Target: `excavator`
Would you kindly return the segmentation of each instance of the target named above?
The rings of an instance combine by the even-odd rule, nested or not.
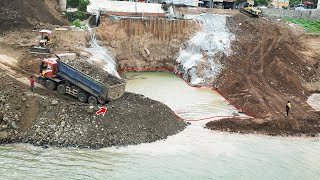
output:
[[[243,8],[240,9],[240,12],[245,14],[251,17],[257,17],[261,16],[261,10],[257,9],[258,8],[253,7],[254,3],[254,0],[247,0],[247,1]]]
[[[31,46],[30,51],[30,53],[37,54],[50,54],[51,52],[49,45],[52,44],[51,37],[51,33],[53,33],[49,30],[41,30],[39,32],[41,36],[40,40],[37,43],[37,44]]]

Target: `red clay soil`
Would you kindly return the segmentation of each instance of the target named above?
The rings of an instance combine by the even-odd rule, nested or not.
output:
[[[301,42],[299,38],[293,34],[291,30],[281,24],[282,23],[272,21],[266,18],[250,18],[242,14],[231,17],[228,21],[229,30],[237,36],[232,46],[234,54],[229,57],[224,57],[221,62],[223,63],[225,68],[220,77],[216,86],[219,92],[236,105],[256,115],[256,118],[243,120],[231,119],[225,119],[208,123],[206,126],[210,129],[246,133],[252,133],[254,132],[271,135],[294,135],[305,134],[314,136],[320,133],[320,114],[316,112],[306,103],[307,96],[311,93],[300,84],[316,79],[317,64],[320,60],[319,56],[308,56],[309,48]],[[293,107],[288,118],[285,114],[285,105],[289,99]]]
[[[66,25],[67,21],[61,16],[57,9],[58,1],[56,0],[0,0],[0,33],[3,33],[7,31],[33,28],[37,28],[44,27],[48,25]]]

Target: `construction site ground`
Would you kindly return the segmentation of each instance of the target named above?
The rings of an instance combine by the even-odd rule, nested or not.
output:
[[[35,8],[30,8],[31,14],[16,19],[21,21],[8,29],[1,29],[0,48],[0,96],[0,143],[26,142],[36,145],[72,146],[86,148],[98,148],[117,145],[119,146],[151,142],[158,140],[177,133],[185,128],[186,123],[178,119],[168,107],[160,102],[154,101],[143,96],[130,93],[125,93],[120,99],[111,102],[106,105],[108,109],[105,115],[96,116],[95,112],[99,110],[99,106],[79,103],[76,98],[67,95],[63,96],[54,91],[47,90],[41,85],[36,83],[35,93],[31,93],[28,78],[32,75],[39,74],[39,66],[43,58],[50,57],[55,57],[54,54],[61,52],[75,52],[80,58],[85,58],[91,55],[82,50],[89,46],[90,35],[85,31],[79,30],[73,30],[66,26],[67,22],[55,22],[61,15],[57,11],[54,6],[46,5],[42,8],[42,3],[38,4],[34,4]],[[32,44],[36,43],[39,35],[37,31],[43,28],[47,28],[54,31],[52,38],[53,43],[52,50],[52,55],[37,55],[29,53],[29,49]],[[49,17],[38,21],[37,25],[23,22],[29,19],[37,8],[44,10]],[[16,7],[19,2],[5,1],[6,5]],[[88,66],[88,72],[97,67],[92,66]],[[8,21],[12,19],[8,15]],[[54,30],[58,27],[61,30]]]
[[[209,129],[246,133],[259,133],[271,135],[297,135],[306,134],[310,136],[317,136],[320,131],[320,113],[311,108],[306,102],[308,96],[313,92],[318,92],[310,89],[303,84],[317,84],[319,81],[319,63],[320,59],[319,50],[319,36],[317,35],[303,33],[300,28],[294,28],[280,21],[264,17],[262,18],[249,18],[240,14],[234,16],[228,21],[229,29],[236,35],[236,39],[233,43],[233,50],[235,54],[229,57],[226,57],[221,60],[225,67],[218,80],[218,91],[237,106],[252,113],[256,116],[251,119],[224,119],[217,121],[211,122],[206,125]],[[288,100],[293,105],[287,118],[285,107]]]
[[[167,106],[139,95],[127,93],[120,99],[108,104],[109,110],[105,117],[95,116],[95,112],[99,107],[78,103],[74,98],[67,96],[60,96],[55,92],[49,91],[37,85],[35,94],[30,93],[28,77],[33,74],[37,74],[40,60],[46,56],[33,55],[28,53],[30,45],[35,42],[35,38],[38,34],[34,29],[48,28],[54,30],[56,24],[61,26],[68,25],[57,11],[54,3],[48,5],[52,1],[43,1],[47,5],[39,4],[34,1],[34,6],[40,10],[47,9],[45,13],[51,15],[44,20],[31,19],[32,13],[26,12],[25,16],[19,15],[3,19],[9,14],[15,14],[10,11],[1,16],[0,37],[0,67],[1,71],[0,102],[0,138],[2,143],[11,142],[27,142],[38,145],[49,144],[63,146],[91,147],[95,148],[116,145],[124,145],[155,141],[177,133],[185,128],[186,124],[176,118]],[[319,66],[319,36],[306,34],[280,21],[264,17],[260,18],[250,18],[236,11],[226,10],[221,10],[212,13],[229,14],[228,23],[229,30],[237,36],[232,44],[233,54],[220,60],[224,68],[216,83],[212,84],[220,93],[237,106],[254,114],[255,118],[245,119],[224,119],[211,122],[206,125],[208,129],[246,133],[259,133],[271,135],[302,135],[317,136],[320,131],[320,113],[312,109],[306,102],[308,96],[313,92],[318,91],[309,89],[303,84],[319,82],[320,73]],[[74,52],[80,56],[91,56],[84,49],[88,44],[90,37],[86,31],[68,29],[53,32],[53,53],[60,52]],[[285,105],[289,99],[293,105],[288,118],[285,114]],[[2,1],[16,8],[13,1]],[[9,21],[11,26],[1,26]],[[189,13],[185,9],[182,14]],[[11,23],[15,18],[17,23]],[[30,8],[33,12],[36,8]],[[162,54],[166,52],[158,52]]]

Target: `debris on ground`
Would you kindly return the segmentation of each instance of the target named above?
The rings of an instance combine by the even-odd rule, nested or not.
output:
[[[40,93],[29,93],[26,89],[27,87],[17,82],[10,77],[2,73],[0,83],[5,84],[11,83],[11,86],[0,86],[1,101],[0,106],[0,143],[16,143],[23,142],[41,146],[46,145],[51,145],[64,147],[99,148],[113,146],[121,146],[152,142],[166,138],[181,131],[185,128],[186,123],[177,118],[169,107],[159,102],[152,100],[141,95],[130,93],[125,93],[120,99],[111,102],[106,105],[107,111],[104,116],[94,114],[100,107],[69,100],[59,99],[58,101],[55,96],[50,94],[45,90],[41,90],[35,89]]]

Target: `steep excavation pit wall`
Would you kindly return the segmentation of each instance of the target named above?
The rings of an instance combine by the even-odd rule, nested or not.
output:
[[[172,20],[161,18],[128,18],[116,19],[105,16],[101,18],[101,23],[97,31],[97,37],[109,50],[117,60],[117,62],[121,67],[132,68],[148,68],[169,67],[173,67],[177,64],[176,60],[179,54],[180,49],[200,27],[197,22],[190,20]]]

